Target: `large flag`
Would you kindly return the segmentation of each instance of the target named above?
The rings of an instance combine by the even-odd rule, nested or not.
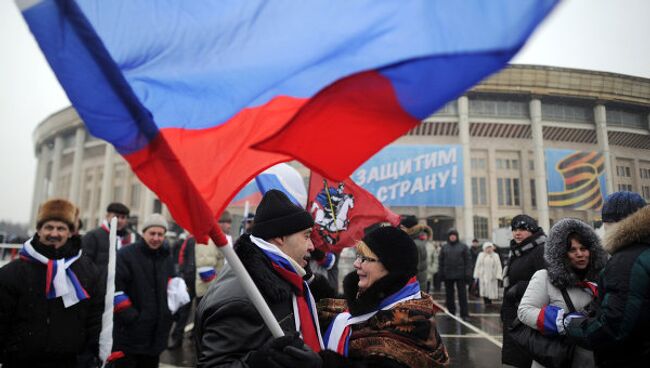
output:
[[[215,220],[234,195],[258,173],[275,164],[296,159],[315,170],[340,181],[350,175],[355,168],[387,144],[408,131],[434,111],[507,63],[558,0],[490,0],[456,1],[441,0],[375,1],[370,0],[248,1],[16,0],[29,26],[56,75],[91,134],[112,143],[140,178],[168,207],[175,220],[203,242],[209,233],[218,245],[227,243]]]
[[[352,246],[363,237],[365,228],[378,223],[387,222],[396,227],[400,222],[400,216],[392,212],[371,194],[348,178],[340,182],[324,178],[319,174],[312,172],[310,179],[308,209],[314,219],[315,224],[312,233],[312,240],[316,248],[326,251],[340,252],[343,248]]]

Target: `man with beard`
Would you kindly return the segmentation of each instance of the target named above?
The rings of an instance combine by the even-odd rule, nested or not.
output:
[[[78,211],[72,203],[62,199],[53,199],[44,203],[39,209],[35,235],[25,243],[20,252],[20,258],[0,268],[0,363],[5,367],[76,367],[78,354],[84,350],[92,350],[96,357],[104,296],[96,293],[100,279],[99,272],[93,263],[82,255],[80,238],[74,234]]]
[[[321,367],[322,361],[317,352],[323,348],[313,296],[303,278],[309,259],[309,252],[315,250],[310,238],[313,220],[309,213],[295,204],[281,191],[269,190],[262,199],[257,209],[251,234],[243,234],[235,245],[235,251],[279,323],[286,336],[275,339],[245,292],[230,265],[226,265],[197,308],[195,323],[195,337],[197,352],[197,363],[199,367],[225,366],[258,368],[267,367]]]
[[[503,325],[502,363],[506,366],[525,368],[531,367],[532,360],[527,354],[517,348],[508,332],[509,328],[516,317],[518,306],[534,273],[539,270],[545,268],[543,255],[546,236],[534,218],[524,214],[514,216],[511,222],[511,227],[513,238],[510,244],[510,254],[503,273],[504,295],[501,313],[501,318]]]

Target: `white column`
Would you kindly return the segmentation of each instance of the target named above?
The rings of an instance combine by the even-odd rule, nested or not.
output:
[[[547,192],[546,169],[544,154],[543,135],[541,116],[541,101],[538,99],[532,99],[530,102],[531,126],[531,131],[532,135],[535,171],[535,189],[536,193],[538,214],[539,216],[538,223],[545,231],[549,231],[550,224]]]
[[[599,148],[604,155],[605,165],[606,192],[608,195],[614,192],[614,177],[612,169],[612,164],[613,158],[610,152],[607,130],[606,117],[606,109],[604,105],[600,104],[594,107],[594,115],[596,128],[596,132]]]
[[[490,235],[499,228],[498,219],[498,200],[497,183],[496,160],[496,153],[494,147],[489,147],[488,150],[487,162],[488,166],[488,182],[489,196],[490,221],[491,231]]]
[[[63,139],[60,134],[55,137],[54,146],[52,166],[50,174],[50,180],[52,184],[52,190],[49,196],[57,197],[59,192],[59,175],[62,156],[63,144]]]
[[[463,158],[463,165],[464,181],[463,185],[464,195],[464,208],[463,213],[464,231],[460,234],[468,241],[474,240],[473,217],[472,188],[471,185],[471,162],[470,139],[470,129],[468,109],[468,99],[465,95],[458,99],[459,123],[458,121],[459,137],[462,148]]]
[[[41,144],[40,149],[36,156],[37,160],[37,167],[34,181],[32,209],[31,211],[30,222],[31,226],[30,229],[34,229],[36,221],[37,211],[44,198],[45,173],[49,158],[49,149],[46,144]]]
[[[98,211],[98,217],[101,218],[105,213],[106,208],[110,203],[113,193],[114,160],[115,154],[114,148],[110,143],[106,143],[105,147],[104,162],[102,178],[101,190],[100,205]]]
[[[75,143],[70,186],[70,199],[75,205],[80,206],[81,202],[80,193],[82,164],[84,152],[84,144],[86,135],[84,127],[78,127],[75,133]]]
[[[521,179],[520,196],[522,203],[523,212],[528,214],[532,213],[531,194],[526,188],[528,188],[530,181],[530,175],[529,171],[528,162],[530,159],[529,155],[528,148],[526,148],[521,151],[520,160],[520,177]],[[535,188],[531,188],[531,191],[536,189]]]

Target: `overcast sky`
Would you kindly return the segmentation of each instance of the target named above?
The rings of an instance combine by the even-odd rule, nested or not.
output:
[[[32,134],[37,124],[51,114],[69,105],[68,100],[43,57],[13,1],[9,0],[0,0],[0,80],[0,219],[18,222],[28,222],[30,213],[36,164],[33,147]],[[565,0],[536,32],[522,52],[514,59],[516,63],[548,65],[597,70],[641,76],[650,78],[650,23],[648,19],[650,8],[650,0]]]

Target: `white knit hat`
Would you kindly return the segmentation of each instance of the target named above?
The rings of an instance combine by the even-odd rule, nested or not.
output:
[[[142,227],[142,232],[145,232],[149,227],[158,226],[156,227],[161,227],[165,229],[165,232],[168,228],[168,223],[164,216],[160,214],[156,213],[154,213],[146,219]]]

